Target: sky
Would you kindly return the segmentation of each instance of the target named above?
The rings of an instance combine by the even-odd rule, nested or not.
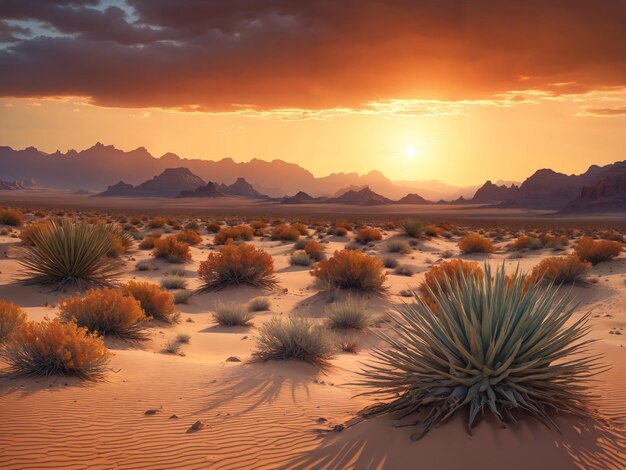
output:
[[[395,0],[319,0],[310,2],[239,0],[0,0],[0,144],[20,148],[31,146],[47,151],[90,148],[97,141],[127,150],[143,146],[156,156],[170,151],[184,157],[282,160],[297,163],[319,176],[339,172],[380,170],[393,180],[438,180],[459,186],[479,184],[487,180],[521,181],[538,169],[548,167],[567,173],[582,173],[592,164],[606,164],[626,158],[626,0],[567,1]]]

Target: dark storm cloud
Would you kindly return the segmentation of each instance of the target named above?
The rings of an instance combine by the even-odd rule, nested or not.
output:
[[[209,110],[230,110],[234,105],[253,105],[260,109],[291,107],[315,109],[345,106],[355,107],[377,99],[476,99],[512,90],[534,89],[557,94],[626,86],[626,1],[533,1],[407,1],[347,0],[337,1],[177,0],[129,0],[126,5],[99,7],[95,1],[0,1],[0,18],[39,21],[62,33],[63,37],[36,37],[20,41],[10,34],[12,45],[0,51],[0,96],[78,95],[91,97],[98,104],[110,106],[198,107]]]

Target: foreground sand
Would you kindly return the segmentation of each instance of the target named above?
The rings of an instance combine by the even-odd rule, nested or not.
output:
[[[0,378],[0,468],[153,468],[353,468],[357,469],[452,468],[626,468],[626,391],[625,336],[608,333],[613,329],[626,328],[626,257],[593,267],[591,276],[599,281],[587,287],[573,287],[573,294],[580,302],[579,313],[593,309],[592,336],[600,340],[593,349],[604,354],[612,369],[599,377],[600,410],[607,419],[602,423],[582,423],[568,417],[556,417],[562,434],[529,420],[522,420],[517,429],[502,429],[488,419],[478,425],[472,437],[466,433],[464,416],[458,416],[417,442],[411,441],[412,428],[396,428],[392,417],[379,417],[336,432],[331,429],[338,424],[349,425],[358,410],[373,402],[370,398],[354,396],[362,390],[350,385],[377,340],[373,330],[360,336],[362,350],[356,355],[341,352],[326,373],[301,362],[249,363],[256,329],[274,315],[300,312],[312,318],[323,318],[328,296],[315,290],[307,268],[288,266],[292,243],[254,241],[273,255],[281,288],[269,294],[250,288],[240,288],[192,297],[187,305],[179,305],[183,321],[175,326],[152,324],[150,341],[137,346],[106,340],[113,352],[112,369],[104,383],[87,384],[66,378]],[[54,305],[63,294],[14,282],[20,270],[16,260],[17,240],[0,236],[0,298],[19,303],[33,320],[55,315]],[[417,250],[401,259],[418,271],[412,278],[389,274],[390,296],[385,299],[370,297],[370,306],[378,317],[403,300],[398,291],[417,285],[432,262],[446,249],[459,255],[455,242],[435,239],[421,242]],[[258,314],[251,328],[214,326],[210,312],[217,302],[244,301],[264,294],[272,298],[272,311]],[[527,252],[521,260],[510,260],[502,242],[497,253],[486,258],[490,263],[531,269],[541,258],[553,254],[550,250]],[[158,270],[139,272],[133,269],[136,261],[150,257],[148,252],[132,251],[125,277],[158,281],[172,265],[152,260]],[[166,342],[180,332],[190,333],[191,343],[182,347],[184,357],[161,353]],[[193,289],[198,262],[206,258],[207,248],[193,248],[193,261],[185,265]],[[328,253],[343,247],[349,238],[329,237]],[[198,419],[206,426],[192,433],[189,428]],[[237,356],[243,362],[226,362],[230,356]],[[372,250],[382,252],[383,241]],[[159,410],[151,415],[144,414],[149,409]],[[480,261],[484,256],[469,256]]]

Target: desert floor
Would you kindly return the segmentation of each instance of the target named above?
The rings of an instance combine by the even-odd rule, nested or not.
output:
[[[591,336],[599,340],[594,347],[613,368],[599,377],[600,410],[606,419],[603,423],[586,423],[567,417],[556,417],[561,433],[524,418],[516,428],[500,428],[488,418],[479,424],[472,435],[467,434],[464,416],[457,416],[415,443],[410,438],[413,429],[396,427],[392,416],[384,416],[349,426],[356,413],[373,399],[356,395],[364,390],[351,385],[362,362],[368,362],[370,348],[377,343],[376,330],[386,328],[385,323],[359,335],[362,350],[357,354],[340,352],[327,372],[298,361],[250,363],[256,329],[274,315],[298,313],[323,321],[329,294],[317,291],[307,268],[288,265],[293,243],[255,239],[254,243],[272,254],[280,285],[277,291],[268,292],[242,287],[193,296],[188,303],[179,305],[183,321],[173,326],[152,322],[150,341],[137,345],[105,340],[115,354],[105,382],[86,383],[70,378],[0,378],[0,469],[37,468],[146,468],[157,469],[188,468],[316,468],[394,469],[508,468],[513,469],[626,468],[626,336],[608,332],[626,328],[626,256],[593,267],[591,277],[598,280],[587,287],[571,287],[580,313],[593,310]],[[16,282],[21,270],[16,260],[20,240],[3,235],[0,239],[0,298],[22,305],[32,320],[55,315],[58,298],[68,295]],[[378,318],[406,299],[398,295],[401,290],[418,285],[428,267],[447,249],[460,258],[457,241],[437,238],[421,241],[411,255],[394,255],[417,270],[412,277],[388,274],[389,297],[369,297],[369,307]],[[246,302],[257,296],[269,296],[272,311],[257,313],[251,327],[217,327],[210,314],[217,302]],[[175,265],[151,258],[150,251],[133,250],[127,256],[124,280],[136,278],[157,281]],[[552,255],[551,250],[528,251],[519,259],[508,259],[507,240],[499,243],[496,254],[463,257],[529,271],[543,257]],[[184,265],[191,289],[197,286],[196,268],[210,250],[205,246],[192,247],[193,261]],[[162,353],[166,342],[182,331],[191,335],[190,344],[182,346],[183,356]],[[344,247],[352,237],[325,237],[327,254]],[[134,269],[137,261],[150,258],[154,269],[140,272]],[[391,231],[368,252],[383,253],[385,240],[399,234]],[[206,425],[198,432],[189,432],[189,427],[199,419]],[[348,426],[342,432],[332,431],[337,423]],[[226,362],[231,355],[240,358],[242,362]],[[202,232],[206,243],[213,237]],[[159,410],[151,415],[144,414],[149,409]]]

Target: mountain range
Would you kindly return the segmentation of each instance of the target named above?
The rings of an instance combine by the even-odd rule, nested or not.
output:
[[[442,199],[428,196],[445,190],[449,196],[445,198],[452,203],[485,205],[491,207],[512,207],[553,210],[565,213],[626,211],[626,160],[603,166],[593,165],[583,174],[567,175],[547,168],[539,170],[519,184],[515,182],[488,182],[466,194],[467,188],[456,188],[436,181],[416,182],[407,181],[393,182],[376,170],[362,176],[355,173],[339,173],[317,178],[300,166],[279,160],[267,161],[256,159],[243,163],[237,163],[228,158],[217,161],[181,158],[170,153],[156,159],[143,147],[127,152],[99,143],[85,151],[47,154],[32,147],[22,150],[0,147],[0,175],[7,180],[0,180],[0,189],[30,189],[38,187],[32,179],[37,179],[43,186],[65,189],[80,187],[84,189],[99,190],[108,185],[107,189],[97,196],[148,197],[218,197],[231,196],[271,200],[287,204],[320,203],[376,205],[397,203],[406,204],[429,204]]]
[[[478,186],[459,188],[436,181],[410,181],[394,182],[376,170],[363,175],[352,173],[336,173],[322,177],[315,177],[312,173],[298,165],[280,160],[267,161],[258,159],[238,163],[228,157],[217,161],[181,157],[169,152],[158,158],[153,156],[143,147],[126,152],[112,146],[99,143],[82,151],[71,150],[64,152],[45,153],[33,147],[17,150],[7,146],[0,146],[0,176],[9,179],[35,178],[44,187],[64,189],[81,188],[93,191],[102,191],[114,182],[121,180],[131,185],[138,185],[169,168],[186,168],[206,181],[213,181],[219,184],[227,184],[239,178],[244,178],[260,192],[272,197],[280,197],[303,191],[313,196],[335,197],[339,188],[354,189],[366,187],[395,200],[413,191],[430,200],[455,199],[460,196],[471,198]]]

